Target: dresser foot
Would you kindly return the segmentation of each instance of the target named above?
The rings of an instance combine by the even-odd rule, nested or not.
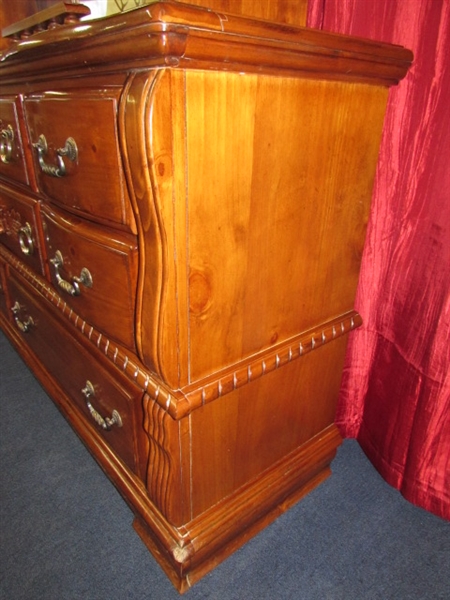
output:
[[[172,544],[165,546],[150,520],[146,520],[141,516],[136,516],[132,525],[154,557],[178,591],[182,594],[228,557],[326,479],[331,473],[330,465],[341,439],[335,426],[333,425],[255,480],[242,488],[181,527],[175,528],[166,523],[167,527],[173,530]]]

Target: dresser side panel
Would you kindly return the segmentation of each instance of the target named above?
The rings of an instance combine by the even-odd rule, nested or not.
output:
[[[220,73],[187,72],[187,165],[189,249],[188,254],[189,284],[189,369],[192,382],[259,352],[352,309],[364,240],[387,95],[387,89],[368,85]]]

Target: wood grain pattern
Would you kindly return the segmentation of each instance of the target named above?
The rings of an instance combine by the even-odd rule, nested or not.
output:
[[[191,413],[190,417],[192,444],[192,512],[195,517],[249,481],[255,480],[278,461],[287,456],[333,423],[346,345],[346,337],[266,375]]]
[[[23,120],[21,100],[18,96],[0,98],[0,129],[2,140],[6,147],[6,141],[5,136],[8,129],[12,138],[11,142],[12,148],[11,156],[5,160],[5,156],[0,162],[0,175],[26,185],[30,185],[30,171],[26,164],[26,154],[27,148],[23,148],[22,135]]]
[[[314,79],[362,82],[388,86],[397,84],[405,75],[412,61],[412,53],[403,47],[312,30],[294,28],[264,21],[249,20],[238,16],[227,15],[226,19],[217,13],[169,1],[152,3],[151,8],[129,12],[126,19],[119,15],[96,21],[77,31],[71,40],[70,28],[58,29],[34,36],[32,47],[21,41],[3,54],[9,58],[2,66],[2,78],[4,82],[14,82],[21,74],[21,60],[27,60],[30,80],[39,79],[39,73],[53,73],[64,68],[73,74],[86,73],[85,68],[103,73],[116,72],[119,67],[137,68],[162,66],[212,69],[246,73],[253,72],[291,75]],[[65,52],[57,54],[48,51],[49,44],[64,44]],[[145,40],[145,53],[139,42]]]
[[[135,529],[181,593],[328,476],[341,437],[333,422],[348,334],[363,322],[353,307],[388,88],[404,76],[413,56],[403,48],[303,29],[222,12],[228,1],[211,0],[211,10],[168,0],[77,28],[69,26],[33,36],[33,45],[20,42],[2,54],[0,116],[14,122],[22,143],[11,164],[4,160],[0,172],[0,325],[133,509]],[[24,252],[17,232],[31,220],[38,254],[32,259]],[[108,416],[116,408],[122,415],[123,427],[104,432],[97,413]],[[86,404],[83,391],[90,380],[96,401],[94,413]],[[68,138],[75,138],[78,154],[69,160],[63,149]],[[277,5],[288,23],[293,5],[287,0]],[[267,17],[275,5],[262,0],[255,4]],[[79,281],[85,267],[91,272],[92,285]],[[36,147],[43,133],[49,142],[46,152]],[[238,12],[249,6],[247,0],[235,0]],[[3,137],[2,153],[12,155],[6,142],[9,130]]]
[[[101,223],[112,226],[118,225],[131,232],[136,233],[135,219],[131,212],[125,183],[118,152],[117,113],[121,88],[109,87],[104,89],[70,91],[54,89],[46,93],[26,95],[24,103],[31,143],[36,144],[42,134],[46,138],[48,149],[44,157],[45,163],[51,166],[58,166],[57,150],[64,147],[67,139],[74,139],[78,152],[76,160],[63,159],[66,169],[65,177],[50,177],[43,172],[39,164],[37,150],[33,148],[34,163],[40,190],[52,200],[75,214],[87,216]],[[91,182],[87,190],[85,184],[86,180]],[[105,207],[105,198],[108,198],[108,208]]]
[[[263,19],[270,22],[275,22],[297,26],[306,26],[307,6],[307,0],[205,0],[178,0],[190,4],[206,7],[212,10],[254,18]]]
[[[173,388],[189,385],[242,360],[351,310],[356,288],[387,91],[382,87],[304,81],[296,79],[249,76],[222,73],[167,71],[151,84],[151,104],[145,104],[148,113],[140,118],[149,125],[150,146],[149,183],[144,194],[141,172],[134,184],[144,220],[150,195],[157,213],[151,224],[153,246],[147,246],[148,258],[141,277],[148,310],[141,320],[141,358]],[[164,265],[165,279],[155,282],[161,270],[153,268],[155,264]],[[313,139],[317,125],[322,133],[320,140]],[[177,321],[177,329],[167,327],[165,323]],[[228,322],[225,330],[222,326],[223,314]]]
[[[47,261],[51,281],[54,287],[75,313],[85,320],[97,327],[106,335],[133,350],[135,349],[134,312],[136,297],[136,279],[138,256],[137,240],[132,236],[127,236],[116,231],[111,236],[105,230],[94,225],[45,206],[42,210],[42,214]],[[79,295],[73,295],[60,286],[59,278],[68,283],[72,288],[75,281],[81,278],[83,269],[88,269],[92,282],[89,286],[79,283]],[[59,251],[63,264],[58,267],[53,263]]]
[[[347,334],[362,323],[361,317],[354,311],[337,319],[325,324],[323,328],[310,330],[303,333],[294,340],[290,340],[288,344],[279,346],[275,349],[261,354],[257,358],[241,362],[237,368],[231,367],[214,375],[195,385],[176,390],[169,388],[124,347],[119,345],[113,340],[80,317],[48,282],[31,270],[4,247],[0,246],[0,254],[24,279],[28,281],[56,308],[72,327],[76,328],[91,344],[100,350],[103,356],[140,387],[176,420],[186,417],[193,411],[249,383],[294,360],[303,356],[327,343]]]
[[[197,72],[187,74],[187,118],[189,235],[189,297],[196,299],[190,305],[189,327],[190,349],[190,380],[194,381],[212,372],[223,364],[230,364],[290,338],[309,327],[352,309],[368,214],[369,200],[375,171],[377,144],[381,134],[385,91],[363,86],[355,87],[336,83],[310,82],[282,78],[259,80],[255,77],[227,76]],[[227,331],[220,328],[220,316],[227,314]],[[319,141],[314,136],[317,131],[321,132]],[[203,353],[205,345],[211,349]]]

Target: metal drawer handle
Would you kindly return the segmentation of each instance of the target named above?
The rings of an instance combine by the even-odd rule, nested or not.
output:
[[[24,226],[19,229],[18,234],[19,242],[21,250],[25,255],[32,255],[34,251],[34,245],[32,237],[32,231],[31,226],[27,221]]]
[[[32,145],[37,151],[39,164],[42,172],[50,176],[59,178],[66,175],[66,166],[64,162],[64,157],[66,157],[73,162],[77,160],[78,154],[77,146],[75,140],[70,136],[66,141],[64,147],[56,150],[58,165],[56,166],[46,164],[44,158],[48,150],[47,142],[45,137],[42,133],[39,137],[37,142]]]
[[[22,333],[26,333],[30,331],[31,327],[35,324],[31,316],[30,316],[24,321],[19,320],[19,314],[22,307],[17,300],[11,310],[14,316],[15,321],[18,328]]]
[[[14,133],[12,126],[9,124],[7,127],[1,130],[0,141],[0,159],[3,163],[7,164],[11,161],[13,153],[13,149]]]
[[[105,430],[109,431],[114,424],[118,427],[122,427],[122,420],[120,415],[117,410],[113,410],[111,417],[104,418],[93,406],[90,401],[91,397],[95,397],[95,391],[93,386],[91,382],[87,379],[85,387],[81,391],[86,399],[86,404],[89,411],[92,417],[97,424]]]
[[[57,250],[54,258],[50,259],[50,263],[54,265],[57,283],[60,288],[71,296],[79,296],[81,293],[80,284],[82,284],[86,287],[90,288],[93,284],[93,280],[89,270],[83,266],[79,277],[75,276],[72,279],[72,283],[65,280],[60,276],[59,270],[64,264],[62,253],[58,250]]]

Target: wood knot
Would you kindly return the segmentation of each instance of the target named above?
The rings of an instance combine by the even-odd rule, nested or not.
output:
[[[211,277],[204,272],[198,271],[193,271],[189,277],[189,300],[190,312],[195,315],[200,315],[206,311],[211,304],[212,292]]]

